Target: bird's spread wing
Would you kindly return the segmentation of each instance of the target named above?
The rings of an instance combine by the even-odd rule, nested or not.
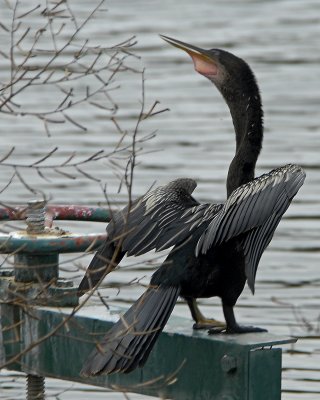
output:
[[[231,239],[246,233],[241,239],[245,257],[246,271],[249,286],[254,292],[254,284],[257,267],[263,252],[271,240],[275,230],[280,221],[282,216],[287,209],[296,194],[304,182],[305,176],[304,172],[300,167],[290,164],[283,167],[273,170],[269,173],[261,176],[246,184],[241,186],[230,195],[221,211],[216,215],[200,238],[197,246],[196,253],[206,253],[210,247],[218,245]]]
[[[214,216],[222,207],[222,205],[217,205],[199,204],[191,195],[196,186],[196,182],[191,179],[177,179],[164,186],[156,188],[135,201],[131,206],[115,214],[107,229],[108,236],[115,242],[121,241],[121,248],[123,252],[127,252],[128,256],[143,254],[153,249],[158,251],[166,249],[174,245],[182,243],[192,235],[193,231],[201,226],[205,229]]]

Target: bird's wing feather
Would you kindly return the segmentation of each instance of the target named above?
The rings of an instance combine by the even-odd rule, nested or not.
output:
[[[287,209],[295,195],[303,184],[305,177],[305,173],[300,167],[293,165],[288,165],[273,170],[269,173],[261,176],[246,184],[241,186],[230,195],[221,211],[215,216],[200,238],[197,246],[196,253],[205,253],[213,246],[218,245],[240,235],[247,233],[243,238],[242,244],[244,249],[246,268],[246,274],[250,288],[253,292],[256,272],[258,264],[263,252],[271,240],[274,232],[281,219],[282,216]]]
[[[131,206],[115,214],[113,219],[109,224],[107,228],[108,237],[116,243],[121,241],[121,248],[123,252],[127,252],[128,256],[143,254],[153,249],[158,251],[166,249],[174,245],[181,243],[190,237],[193,231],[201,226],[205,229],[214,216],[222,207],[222,205],[217,205],[199,204],[191,195],[196,186],[196,182],[191,179],[177,179],[164,186],[156,188],[135,201]]]

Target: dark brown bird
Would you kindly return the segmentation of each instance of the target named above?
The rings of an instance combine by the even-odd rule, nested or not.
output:
[[[221,297],[227,333],[259,332],[264,330],[256,327],[239,325],[236,321],[233,308],[247,281],[253,294],[257,268],[261,257],[283,215],[305,180],[305,172],[298,166],[289,164],[254,179],[255,166],[262,146],[263,134],[263,113],[259,91],[254,75],[245,61],[226,51],[217,49],[205,50],[162,35],[168,43],[187,52],[192,58],[195,70],[206,77],[218,88],[230,110],[236,135],[236,153],[230,165],[227,180],[227,201],[223,204],[201,204],[191,197],[197,183],[191,179],[179,179],[149,192],[115,215],[107,228],[108,240],[94,257],[79,287],[79,295],[98,284],[120,261],[124,255],[140,255],[153,249],[160,250],[173,247],[165,261],[153,275],[148,289],[110,330],[98,347],[93,350],[82,370],[83,375],[119,372],[129,372],[144,365],[158,337],[169,317],[179,296],[186,299],[197,326],[220,325],[216,320],[205,320],[196,304],[196,298]]]

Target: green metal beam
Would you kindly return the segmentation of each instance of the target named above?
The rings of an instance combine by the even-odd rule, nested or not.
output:
[[[60,310],[40,307],[31,310],[12,305],[4,304],[1,306],[0,347],[0,361],[8,368],[38,375],[47,376],[118,389],[166,398],[189,400],[207,400],[211,399],[228,400],[281,400],[281,349],[271,347],[293,342],[294,339],[278,337],[267,333],[236,335],[219,335],[209,336],[206,332],[194,331],[190,320],[171,317],[164,332],[160,336],[144,368],[126,375],[116,374],[91,378],[84,378],[79,375],[82,365],[95,345],[119,317],[106,311],[106,316],[101,318],[101,306],[97,315],[97,307],[86,307],[69,319],[71,309]]]

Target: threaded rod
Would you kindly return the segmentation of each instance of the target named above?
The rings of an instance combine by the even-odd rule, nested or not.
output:
[[[45,230],[45,212],[46,202],[42,200],[42,201],[38,200],[28,201],[27,216],[26,220],[27,226],[27,232],[30,234],[36,234],[43,233]]]
[[[41,376],[34,375],[28,374],[27,377],[27,400],[45,400],[45,378]]]

